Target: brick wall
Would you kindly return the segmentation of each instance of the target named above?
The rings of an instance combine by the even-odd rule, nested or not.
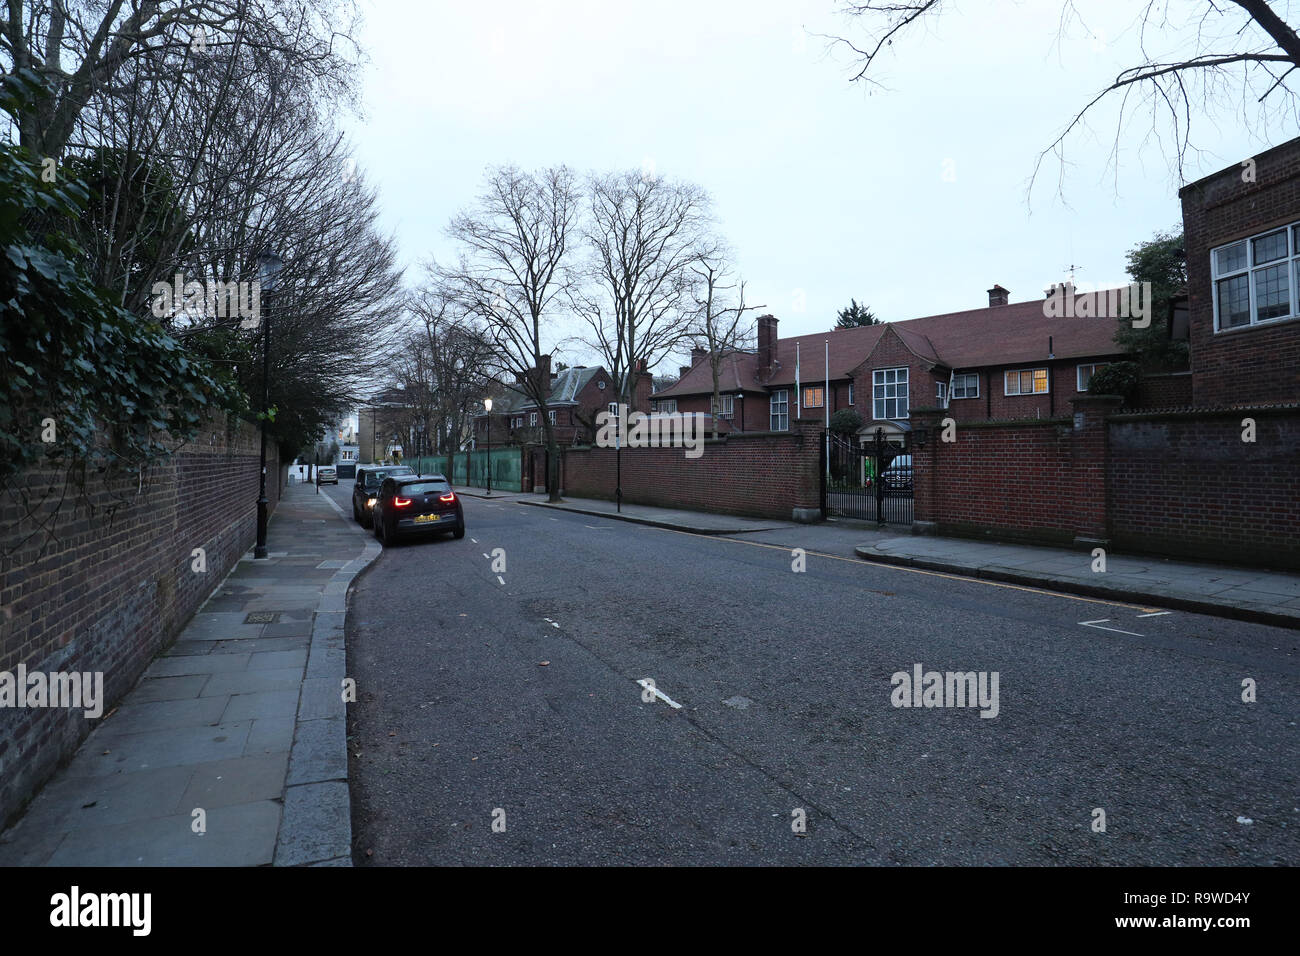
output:
[[[918,409],[912,423],[931,427],[931,440],[914,450],[916,522],[943,533],[1068,545],[1107,539],[1118,550],[1300,570],[1300,495],[1295,488],[1300,469],[1300,409],[1263,408],[1223,411],[1140,412],[1116,414],[1107,398],[1082,396],[1071,402],[1080,419],[958,424],[955,443],[937,442],[939,411]],[[1242,419],[1255,419],[1255,442],[1244,442]]]
[[[1163,553],[1300,570],[1300,414],[1298,410],[1259,409],[1220,413],[1123,414],[1111,417],[1108,479],[1112,537],[1117,548]],[[1247,417],[1255,419],[1255,443],[1244,442],[1242,420]]]
[[[1231,404],[1295,402],[1300,399],[1300,319],[1276,320],[1269,324],[1214,332],[1210,250],[1226,243],[1300,220],[1300,139],[1295,139],[1254,157],[1253,182],[1242,180],[1248,169],[1238,164],[1187,186],[1180,191],[1187,257],[1191,359],[1195,405],[1204,406]]]
[[[62,472],[35,471],[24,474],[9,493],[0,497],[0,671],[13,673],[21,662],[29,672],[104,672],[104,714],[129,690],[157,653],[165,648],[255,539],[259,470],[259,436],[255,426],[241,422],[229,431],[223,418],[209,420],[196,440],[139,480],[88,475],[83,496]],[[93,726],[80,710],[0,708],[0,825],[7,821],[70,754]],[[268,450],[268,497],[272,510],[278,501],[282,474],[273,444]],[[205,548],[206,573],[192,571],[193,548]]]
[[[1192,377],[1191,372],[1174,372],[1172,373],[1144,373],[1141,380],[1136,407],[1140,409],[1175,408],[1184,408],[1191,405],[1193,400]]]
[[[687,459],[682,448],[624,448],[622,452],[622,486],[623,502],[790,520],[794,508],[820,508],[820,447],[821,425],[793,424],[790,433],[735,433],[704,443],[702,457]],[[565,496],[610,499],[615,498],[616,449],[591,447],[564,450],[562,485]]]

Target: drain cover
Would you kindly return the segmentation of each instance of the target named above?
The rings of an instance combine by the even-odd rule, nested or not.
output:
[[[274,623],[278,622],[280,612],[257,611],[248,613],[244,623],[248,624],[269,623]]]

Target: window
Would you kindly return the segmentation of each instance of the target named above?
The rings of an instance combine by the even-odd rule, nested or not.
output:
[[[1212,251],[1211,260],[1214,295],[1213,300],[1216,332],[1250,325],[1300,314],[1297,304],[1297,286],[1300,282],[1300,223],[1228,244]]]
[[[952,399],[979,398],[979,373],[962,373],[953,375],[951,395]]]
[[[618,415],[618,402],[610,402],[608,406],[609,415],[616,419]]]
[[[677,403],[675,399],[662,399],[657,402],[657,411],[664,413],[675,413],[677,410]]]
[[[851,382],[848,387],[848,405],[853,407],[854,403],[854,386]]]
[[[770,415],[771,421],[770,430],[775,431],[784,431],[789,429],[788,391],[783,389],[772,391],[770,399]]]
[[[938,407],[946,407],[947,403],[947,397],[948,383],[940,381],[936,381],[936,398],[938,403]]]
[[[1092,376],[1098,369],[1105,367],[1106,363],[1092,363],[1094,364],[1079,365],[1077,368],[1077,391],[1084,392],[1088,391],[1089,383]]]
[[[1005,372],[1005,394],[1009,396],[1048,393],[1048,373],[1046,368],[1012,371]]]
[[[548,418],[549,422],[553,427],[556,423],[556,410],[548,410]]]
[[[824,394],[823,387],[805,387],[803,390],[803,408],[819,408],[823,407],[824,401]]]
[[[897,420],[909,418],[908,368],[873,369],[873,418],[877,420]]]
[[[715,411],[719,418],[729,420],[733,418],[734,414],[734,396],[730,394],[724,394],[719,396],[719,403],[716,405],[711,399],[711,411]]]
[[[538,415],[535,411],[529,414],[529,426],[534,427],[538,424]]]

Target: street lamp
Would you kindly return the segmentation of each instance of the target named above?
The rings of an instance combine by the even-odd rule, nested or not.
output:
[[[272,327],[269,296],[263,326],[263,410],[260,432],[260,490],[257,505],[257,535],[254,559],[263,559],[268,557],[267,541],[268,505],[266,490],[266,431],[269,412],[269,352]],[[282,259],[273,251],[263,250],[257,257],[260,293],[273,293],[277,290],[279,274],[283,265]]]
[[[491,452],[490,434],[491,414],[493,400],[489,397],[484,399],[484,405],[487,417],[487,493],[490,497],[491,491],[491,479],[492,479],[490,458]]]
[[[417,473],[422,477],[424,442],[424,434],[425,426],[423,420],[416,423],[417,441],[417,450],[418,458]]]

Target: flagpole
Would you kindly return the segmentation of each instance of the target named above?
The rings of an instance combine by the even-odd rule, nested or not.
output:
[[[830,401],[829,382],[829,342],[825,339],[825,386],[823,402],[825,411],[826,435],[826,452],[827,476],[830,477],[829,432],[829,420],[830,414],[829,405]]]

